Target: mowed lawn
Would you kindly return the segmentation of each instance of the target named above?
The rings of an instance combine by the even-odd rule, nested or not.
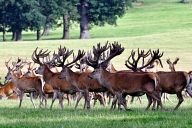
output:
[[[78,25],[72,25],[71,36],[72,40],[59,40],[62,30],[60,29],[53,30],[51,35],[43,38],[41,41],[35,41],[35,33],[31,32],[24,32],[23,39],[25,41],[15,42],[0,42],[0,76],[3,82],[7,70],[4,63],[6,61],[11,57],[14,61],[19,57],[31,60],[32,53],[36,47],[48,49],[52,52],[57,49],[60,45],[65,46],[70,49],[74,49],[76,53],[78,49],[91,50],[93,45],[95,45],[100,42],[104,45],[107,41],[112,42],[117,41],[125,47],[123,54],[113,59],[112,61],[114,65],[118,70],[127,69],[124,64],[132,49],[136,50],[138,48],[147,50],[150,49],[160,49],[160,51],[164,51],[164,55],[162,58],[164,68],[159,67],[159,70],[169,70],[165,60],[168,58],[174,59],[179,56],[180,60],[176,66],[176,70],[181,70],[188,71],[192,70],[192,54],[191,56],[192,48],[192,8],[191,4],[181,4],[177,2],[180,0],[143,0],[145,4],[136,4],[134,8],[131,8],[125,16],[118,20],[116,27],[107,25],[104,27],[94,27],[91,31],[91,35],[94,39],[82,40],[77,39],[79,35],[79,29]],[[134,111],[129,112],[123,111],[110,111],[108,106],[105,108],[97,104],[97,106],[88,111],[83,109],[83,101],[76,111],[74,108],[74,101],[70,107],[65,102],[65,107],[62,111],[58,105],[58,101],[55,102],[53,110],[38,108],[34,110],[30,102],[29,98],[25,98],[22,105],[22,108],[18,108],[19,100],[0,100],[0,127],[39,127],[62,128],[89,127],[93,128],[106,127],[120,127],[140,128],[157,127],[155,128],[166,127],[168,128],[173,127],[192,127],[192,99],[190,98],[185,99],[178,111],[172,111],[177,102],[177,98],[175,96],[171,97],[172,103],[167,100],[165,106],[169,111],[143,111],[148,104],[144,95],[142,98],[142,104],[139,104],[136,100],[131,106],[128,102],[128,106]],[[34,102],[38,105],[39,99]],[[51,101],[49,99],[49,106]]]
[[[173,107],[176,105],[177,101],[175,98],[171,98],[173,103],[166,101],[165,106],[168,111],[160,111],[162,110],[154,111],[150,110],[148,111],[144,111],[147,104],[145,97],[142,97],[142,105],[137,101],[130,105],[128,102],[128,104],[132,111],[127,111],[121,110],[123,111],[114,110],[116,111],[111,111],[109,106],[105,107],[101,106],[98,103],[95,108],[91,108],[91,110],[83,110],[83,101],[75,111],[74,106],[75,104],[73,100],[71,107],[66,104],[68,103],[64,103],[64,110],[61,110],[59,106],[58,101],[56,101],[52,110],[43,108],[34,109],[31,104],[29,99],[25,98],[22,105],[20,109],[18,107],[19,101],[15,100],[1,100],[0,109],[0,127],[25,127],[29,128],[38,127],[47,128],[51,128],[55,127],[56,128],[76,128],[80,127],[91,128],[111,127],[132,128],[150,128],[148,127],[164,128],[177,127],[175,128],[192,127],[192,120],[191,116],[192,112],[192,103],[190,98],[185,99],[185,100],[181,107],[178,111],[173,111]],[[35,102],[37,105],[39,100],[35,100]],[[49,99],[49,106],[51,101]]]

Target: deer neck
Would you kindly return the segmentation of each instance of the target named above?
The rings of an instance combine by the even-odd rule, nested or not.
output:
[[[104,87],[110,89],[111,88],[111,84],[109,79],[111,76],[113,74],[105,70],[103,70],[102,73],[101,73],[99,78],[97,79],[100,84]]]
[[[17,82],[19,79],[13,72],[12,75],[11,73],[13,83]]]
[[[44,67],[43,78],[44,79],[46,83],[47,82],[50,80],[54,73],[46,66]]]
[[[79,73],[74,72],[70,69],[69,68],[68,73],[66,79],[66,80],[72,84],[72,85],[77,86],[77,82],[80,75]]]

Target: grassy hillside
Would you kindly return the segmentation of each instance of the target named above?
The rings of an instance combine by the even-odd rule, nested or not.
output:
[[[119,41],[125,48],[124,53],[113,60],[114,65],[118,70],[125,69],[124,63],[132,49],[156,49],[158,48],[165,53],[162,59],[164,65],[163,69],[159,67],[159,70],[169,70],[165,61],[168,58],[174,59],[176,57],[181,57],[176,67],[176,70],[183,70],[187,71],[192,70],[192,57],[191,53],[192,49],[192,17],[191,4],[182,4],[177,2],[180,0],[142,0],[145,2],[135,4],[134,7],[129,10],[125,16],[118,20],[118,25],[116,26],[94,27],[91,31],[91,35],[94,39],[82,40],[78,40],[79,32],[79,26],[74,24],[71,30],[71,36],[72,40],[59,40],[62,31],[60,28],[53,30],[51,35],[43,38],[41,41],[35,41],[35,33],[31,32],[24,32],[23,37],[24,41],[16,42],[0,42],[0,76],[4,81],[4,77],[7,72],[4,62],[10,58],[15,59],[18,57],[27,58],[31,61],[31,55],[34,49],[37,47],[54,51],[61,45],[73,49],[77,52],[78,49],[83,49],[87,50],[90,49],[99,42],[104,43],[107,41],[113,42],[114,41]],[[129,127],[140,128],[156,127],[154,128],[164,127],[168,128],[173,127],[191,127],[192,103],[190,98],[186,99],[185,100],[178,111],[149,111],[145,112],[144,109],[147,104],[146,98],[142,98],[142,104],[136,103],[128,106],[135,111],[127,112],[109,111],[109,106],[105,108],[98,105],[89,111],[83,110],[83,101],[77,110],[74,110],[74,101],[70,107],[65,105],[64,111],[61,111],[56,100],[53,110],[45,109],[33,109],[31,104],[29,98],[25,98],[21,109],[18,109],[19,100],[1,100],[0,109],[0,127],[51,127],[49,128],[57,127],[61,128],[68,127],[66,128],[77,127],[116,127],[125,128]],[[171,96],[173,103],[167,102],[165,103],[166,108],[173,109],[177,102],[177,98]],[[36,106],[39,102],[39,100],[35,100]],[[2,38],[0,34],[0,40]],[[50,105],[50,99],[48,104]]]
[[[113,26],[107,25],[103,27],[98,27],[96,26],[92,28],[91,33],[91,37],[94,38],[118,37],[127,37],[138,36],[156,34],[168,32],[180,31],[185,30],[190,30],[191,27],[192,29],[192,17],[191,4],[182,4],[177,1],[181,0],[143,0],[143,3],[138,3],[133,5],[133,8],[129,9],[127,13],[122,18],[118,19],[117,24],[117,26]],[[60,39],[62,36],[62,26],[61,28],[55,29],[52,30],[51,35],[42,38],[45,39]],[[70,34],[72,39],[78,39],[79,37],[79,26],[78,24],[74,24],[70,30]],[[23,40],[35,40],[37,35],[33,32],[24,32],[23,35]],[[0,38],[2,40],[1,35]]]
[[[105,43],[107,40],[114,41],[119,41],[127,49],[121,56],[114,59],[113,61],[117,69],[125,69],[124,63],[130,53],[130,50],[139,48],[144,49],[148,49],[150,48],[155,49],[160,48],[160,50],[165,52],[163,59],[165,69],[159,69],[162,70],[167,70],[167,66],[165,62],[166,59],[169,58],[173,59],[178,56],[181,59],[177,66],[177,70],[191,70],[192,62],[191,50],[192,46],[191,44],[192,36],[192,17],[191,4],[182,4],[175,0],[144,0],[144,3],[138,3],[134,5],[134,7],[129,10],[125,16],[118,20],[118,26],[111,26],[107,25],[104,27],[95,27],[91,30],[91,34],[94,39],[84,40],[75,39],[71,40],[55,40],[61,36],[61,30],[59,29],[54,30],[51,35],[44,38],[49,39],[55,39],[53,40],[32,41],[10,42],[0,43],[0,76],[3,77],[7,71],[4,65],[5,60],[8,60],[11,56],[14,60],[14,58],[21,57],[30,59],[32,52],[37,46],[41,48],[46,48],[52,51],[56,49],[60,44],[72,49],[83,49],[87,50],[92,48],[93,45],[99,42]],[[73,25],[71,32],[72,38],[78,38],[78,25]],[[33,40],[35,35],[30,32],[25,32],[23,36],[24,40]]]

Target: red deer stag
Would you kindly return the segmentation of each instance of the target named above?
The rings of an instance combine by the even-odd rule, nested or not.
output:
[[[81,94],[77,99],[76,107],[82,96],[84,95],[86,101],[87,109],[91,108],[90,107],[90,101],[89,92],[105,92],[106,90],[106,88],[101,85],[97,80],[89,79],[90,72],[84,72],[80,73],[74,72],[69,68],[65,65],[63,65],[63,69],[61,74],[61,78],[64,78],[73,84],[76,85],[79,90],[82,90],[84,94],[81,93]],[[98,56],[94,56],[97,58],[97,57],[99,58],[102,52],[107,49],[108,45],[107,43],[105,46],[101,47],[99,43],[97,46],[98,47],[93,47],[93,53]],[[67,65],[72,64],[76,61],[74,61],[70,63]],[[78,58],[80,59],[83,55]],[[76,58],[73,60],[77,60]]]
[[[170,66],[171,72],[157,72],[157,73],[160,78],[160,82],[158,86],[157,85],[157,90],[159,93],[160,96],[162,93],[175,94],[177,95],[179,101],[178,102],[178,103],[174,109],[175,110],[177,110],[181,104],[184,100],[182,94],[182,92],[185,88],[187,92],[190,96],[192,96],[192,92],[191,87],[192,87],[191,78],[191,74],[183,71],[175,71],[175,67],[174,67],[177,62],[178,62],[179,58],[175,58],[177,59],[172,63],[168,59],[167,62]],[[154,102],[154,106],[155,108],[155,104]]]
[[[37,52],[38,48],[38,46],[35,50],[32,55],[32,60],[36,63],[40,65],[40,66],[35,72],[42,75],[45,82],[48,85],[46,89],[49,89],[46,91],[51,91],[53,88],[53,95],[52,102],[50,108],[51,110],[52,108],[54,103],[57,98],[59,98],[59,102],[61,106],[62,110],[63,108],[63,97],[64,93],[71,94],[77,93],[76,92],[75,87],[70,84],[70,83],[65,80],[63,80],[59,78],[60,74],[60,71],[59,73],[55,73],[50,70],[50,66],[55,66],[55,64],[53,63],[57,56],[57,55],[61,56],[63,52],[64,53],[65,53],[67,49],[65,48],[61,48],[61,45],[58,51],[58,55],[54,54],[53,58],[49,61],[45,61],[41,60],[50,55],[46,54],[47,55],[42,55],[47,52],[45,50],[44,53],[42,49]],[[70,52],[72,52],[71,50]]]
[[[155,88],[157,85],[158,77],[156,74],[152,73],[141,73],[127,72],[111,73],[105,70],[109,61],[116,56],[120,55],[124,50],[118,43],[114,43],[110,48],[110,53],[108,58],[104,61],[100,63],[98,63],[98,60],[94,60],[89,57],[87,60],[87,63],[91,66],[95,68],[94,72],[90,74],[90,77],[94,79],[97,79],[100,83],[102,85],[108,89],[111,92],[116,95],[118,99],[118,103],[119,107],[117,108],[120,108],[121,103],[127,111],[126,101],[122,100],[122,96],[123,92],[125,94],[135,95],[142,94],[146,93],[148,97],[149,97],[158,101],[159,104],[161,104],[161,100],[160,97],[158,97],[156,93]],[[160,56],[157,54],[158,55],[155,54],[152,58],[152,60],[158,58],[159,60]],[[152,100],[147,107],[146,109],[148,109],[152,103]]]

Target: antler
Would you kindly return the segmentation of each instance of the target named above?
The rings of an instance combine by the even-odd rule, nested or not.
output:
[[[109,48],[108,43],[108,42],[103,46],[102,47],[100,43],[97,44],[97,47],[93,46],[93,52],[94,56],[93,58],[91,54],[89,54],[86,60],[87,64],[92,67],[95,68],[97,68],[99,64],[98,63],[100,62],[98,62],[101,56],[101,54]]]
[[[177,64],[178,60],[179,62],[179,57],[177,57],[173,63],[174,65]]]
[[[137,52],[138,54],[136,59],[135,56],[135,51],[132,50],[131,54],[125,62],[126,67],[134,71],[140,71],[144,68],[145,68],[150,65],[156,60],[158,60],[160,63],[162,67],[163,67],[162,63],[160,59],[163,55],[163,51],[162,53],[159,53],[159,49],[151,52],[151,50],[148,50],[145,54],[145,51],[143,50],[140,51],[138,48],[138,52]],[[144,64],[145,62],[144,63],[145,58],[147,58],[150,54],[151,56],[146,64]],[[142,66],[140,67],[138,67],[139,61],[142,57]],[[132,59],[132,61],[129,60]]]
[[[10,69],[9,65],[9,61],[10,62],[12,58],[11,58],[7,61],[5,61],[5,66],[8,68],[6,69]]]
[[[58,53],[57,54],[53,53],[56,55],[53,55],[57,57],[56,58],[54,61],[55,61],[55,65],[59,67],[63,67],[64,68],[70,66],[70,65],[75,63],[85,55],[85,52],[80,50],[78,50],[78,55],[76,56],[74,55],[73,50],[70,50],[65,47],[61,48],[61,45],[58,49]],[[69,56],[72,55],[73,53],[73,61],[67,64],[65,64],[66,61]]]
[[[171,59],[169,57],[166,62],[168,63],[166,64],[170,64],[169,65],[173,63],[169,60]]]
[[[117,43],[119,42],[114,42],[114,44],[113,42],[111,46],[110,44],[110,50],[108,56],[104,61],[99,64],[101,67],[106,68],[107,68],[109,61],[116,56],[120,55],[124,50],[124,47],[120,46],[122,45]]]
[[[66,67],[70,66],[70,65],[75,63],[82,58],[85,54],[84,50],[80,51],[82,50],[78,50],[78,55],[76,57],[73,52],[73,60],[69,63],[65,65],[62,66]]]
[[[61,48],[61,45],[58,49],[58,53],[56,55],[54,52],[54,56],[57,58],[53,61],[55,61],[55,66],[59,67],[63,67],[66,60],[73,52],[73,50],[66,49],[66,47]]]
[[[40,58],[44,58],[48,56],[49,56],[50,52],[49,53],[48,49],[44,51],[43,50],[42,48],[37,54],[37,52],[38,46],[33,53],[32,56],[32,60],[35,61],[33,62],[38,64],[41,65],[45,63],[41,61]]]

